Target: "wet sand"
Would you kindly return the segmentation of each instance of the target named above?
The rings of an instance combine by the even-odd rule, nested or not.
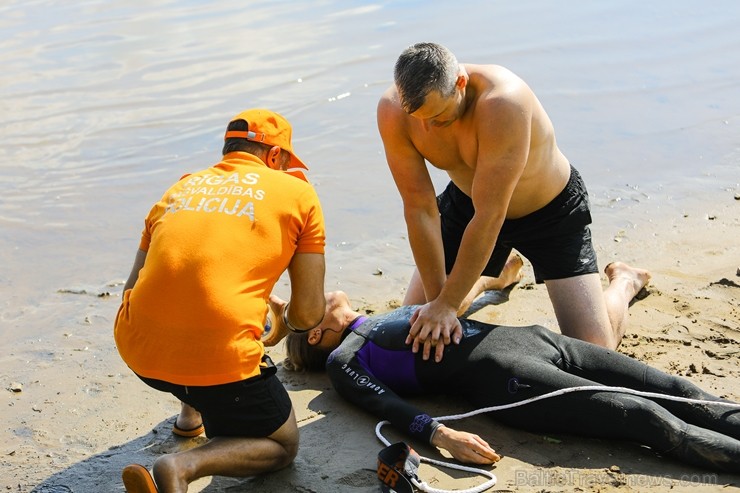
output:
[[[2,358],[4,383],[9,389],[11,381],[21,384],[5,393],[7,433],[2,448],[3,473],[0,484],[12,492],[121,491],[120,470],[131,461],[150,466],[159,454],[198,445],[206,439],[176,439],[170,431],[178,409],[176,400],[145,387],[121,362],[108,332],[119,300],[119,286],[100,286],[100,292],[70,292],[63,294],[86,305],[64,328],[55,328],[48,336],[16,345]],[[740,401],[740,290],[737,200],[729,190],[705,208],[657,217],[651,232],[602,230],[599,236],[613,239],[598,243],[599,255],[606,260],[618,253],[621,260],[650,268],[653,275],[648,296],[632,305],[630,323],[620,351],[673,374],[682,375],[712,393]],[[728,486],[740,488],[740,477],[700,469],[665,458],[638,444],[561,435],[533,434],[496,424],[495,417],[478,416],[451,425],[481,434],[504,458],[491,469],[499,479],[494,491],[599,491],[603,492],[662,491],[728,492]],[[361,492],[379,491],[374,474],[376,455],[382,446],[373,433],[377,420],[340,400],[324,374],[291,373],[281,369],[279,374],[293,400],[300,426],[302,445],[294,465],[277,473],[249,479],[205,478],[193,484],[190,491]],[[530,266],[525,262],[523,280],[508,293],[489,292],[475,302],[477,319],[510,324],[540,323],[557,330],[544,287],[534,284]],[[457,489],[478,485],[481,479],[423,464],[420,477],[434,488]],[[417,399],[431,415],[445,415],[472,410],[440,399]],[[400,297],[391,300],[355,301],[357,308],[380,313],[399,303]],[[444,460],[440,454],[426,445],[411,443],[422,455]],[[268,351],[278,364],[283,359],[282,344]],[[384,433],[392,441],[404,438],[385,426]]]
[[[620,351],[731,399],[740,400],[740,221],[739,146],[740,8],[736,2],[570,2],[567,6],[538,0],[493,4],[488,1],[379,3],[350,7],[340,2],[268,3],[246,9],[235,0],[211,4],[152,1],[145,8],[125,3],[70,5],[44,0],[0,8],[6,41],[0,44],[3,144],[0,148],[0,370],[3,392],[0,491],[45,493],[123,491],[119,472],[129,461],[150,465],[159,454],[203,443],[175,438],[170,432],[178,402],[143,385],[120,360],[112,339],[113,322],[147,211],[173,179],[217,161],[226,120],[249,105],[269,107],[285,114],[295,126],[295,147],[311,168],[310,177],[323,203],[327,222],[327,290],[347,290],[356,308],[379,313],[399,304],[413,267],[397,194],[385,164],[375,124],[375,104],[390,80],[395,56],[411,42],[433,40],[450,46],[463,62],[499,63],[517,72],[532,86],[554,122],[560,146],[585,178],[592,202],[594,240],[601,267],[616,259],[651,270],[650,295],[631,306],[631,322]],[[727,491],[740,487],[740,478],[681,465],[633,443],[533,434],[501,426],[490,417],[476,417],[456,425],[484,436],[504,458],[492,469],[499,479],[494,491],[550,492]],[[301,429],[302,444],[296,463],[282,472],[251,479],[203,478],[189,491],[346,492],[376,492],[375,461],[381,446],[372,432],[377,420],[341,401],[324,375],[296,374],[279,370],[293,400]],[[504,297],[492,293],[477,302],[479,319],[511,325],[540,324],[558,330],[544,287],[536,285],[526,261],[523,280]],[[466,488],[479,481],[423,465],[420,477],[435,488]],[[469,411],[465,406],[430,398],[417,401],[433,416]],[[424,456],[439,457],[430,447],[412,443]],[[284,356],[280,345],[269,352],[278,364]],[[288,287],[281,281],[276,292],[285,298]]]

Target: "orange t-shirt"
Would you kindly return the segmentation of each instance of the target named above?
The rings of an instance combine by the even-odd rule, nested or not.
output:
[[[324,221],[317,194],[311,185],[286,173],[270,169],[257,158],[247,153],[228,153],[219,164],[183,178],[168,190],[147,216],[139,248],[147,252],[146,261],[133,288],[125,292],[116,320],[114,334],[119,353],[128,366],[139,375],[183,385],[199,386],[231,383],[257,375],[264,348],[260,340],[267,311],[267,300],[275,284],[296,253],[324,253],[325,241]]]

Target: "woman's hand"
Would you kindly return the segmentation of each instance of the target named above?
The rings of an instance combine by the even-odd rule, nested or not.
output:
[[[269,300],[269,304],[271,315],[271,327],[270,331],[264,334],[261,339],[263,344],[267,347],[274,346],[280,342],[289,332],[283,321],[283,313],[288,302],[275,295],[270,295]]]
[[[488,443],[477,435],[470,433],[455,430],[446,426],[440,426],[436,431],[432,440],[432,444],[437,447],[447,450],[453,457],[461,462],[479,464],[492,464],[500,460],[500,456],[490,447]]]

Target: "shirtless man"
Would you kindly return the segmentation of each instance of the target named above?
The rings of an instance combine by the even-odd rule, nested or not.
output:
[[[543,107],[525,82],[504,67],[493,65],[459,64],[449,49],[433,43],[420,43],[409,47],[399,56],[395,68],[395,83],[381,97],[377,111],[378,125],[390,170],[404,203],[404,214],[416,267],[404,304],[420,304],[407,340],[428,359],[434,346],[435,361],[441,360],[445,343],[460,342],[461,328],[457,315],[471,288],[484,276],[497,277],[513,247],[532,263],[537,283],[545,282],[562,334],[615,349],[624,335],[629,301],[649,282],[649,272],[620,263],[611,263],[605,270],[610,283],[603,292],[588,225],[591,221],[587,192],[580,176],[557,146],[553,126]],[[437,198],[425,161],[447,172],[451,180],[446,190]]]

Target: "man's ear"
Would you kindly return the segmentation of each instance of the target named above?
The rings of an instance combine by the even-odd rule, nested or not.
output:
[[[278,146],[272,146],[267,152],[266,157],[267,161],[266,163],[271,169],[278,170],[283,170],[283,166],[281,164],[280,158],[280,154],[283,150]]]
[[[457,78],[455,84],[457,89],[462,89],[466,87],[467,86],[468,78],[466,74],[464,73],[460,73]]]
[[[323,333],[321,328],[320,327],[316,327],[316,328],[310,330],[308,333],[307,342],[308,340],[309,345],[314,345],[318,344],[321,340],[322,336]]]

